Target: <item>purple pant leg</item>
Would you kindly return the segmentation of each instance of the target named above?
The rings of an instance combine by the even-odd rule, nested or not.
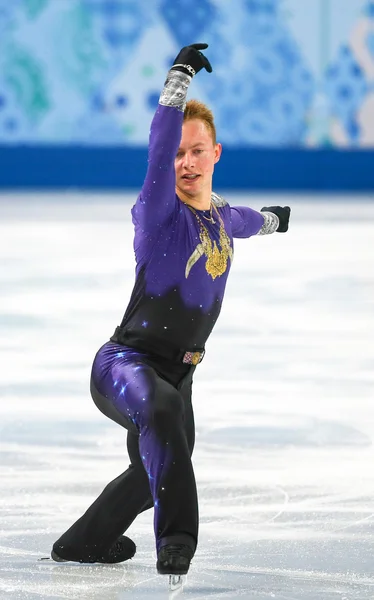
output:
[[[154,524],[157,549],[171,541],[187,543],[195,549],[197,541],[198,527],[198,512],[196,486],[191,459],[193,436],[188,429],[193,429],[193,417],[190,399],[190,385],[180,391],[157,374],[156,370],[144,361],[144,355],[133,350],[112,344],[104,346],[96,357],[93,368],[93,378],[97,388],[121,415],[127,417],[130,427],[136,427],[139,433],[139,446],[140,456],[147,474],[154,504]]]

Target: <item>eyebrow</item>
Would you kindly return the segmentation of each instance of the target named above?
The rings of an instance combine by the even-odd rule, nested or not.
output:
[[[192,146],[191,147],[191,148],[195,148],[199,146],[203,146],[204,144],[204,142],[199,142],[197,143]],[[178,151],[182,149],[182,147],[180,147],[179,146]]]

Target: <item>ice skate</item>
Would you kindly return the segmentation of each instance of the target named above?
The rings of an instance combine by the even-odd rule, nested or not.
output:
[[[53,547],[50,558],[56,562],[68,562],[68,561],[84,563],[98,563],[111,564],[123,562],[130,559],[135,555],[136,549],[136,545],[131,539],[126,536],[121,536],[109,549],[99,554],[93,552],[83,556],[74,555],[64,551],[63,547],[59,548]]]
[[[160,574],[169,576],[169,592],[174,595],[178,592],[182,590],[186,582],[186,576],[188,572],[191,560],[193,556],[193,552],[189,546],[181,544],[170,545],[166,545],[158,552],[157,569],[158,573]]]
[[[187,575],[170,575],[168,576],[169,580],[169,598],[170,600],[176,597],[183,589],[186,584],[187,580]]]

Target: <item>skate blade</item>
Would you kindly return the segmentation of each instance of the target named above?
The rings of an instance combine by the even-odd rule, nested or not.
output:
[[[60,563],[64,563],[69,561],[63,560],[65,559],[54,558],[51,556],[47,557],[41,557],[37,559],[39,562],[42,561],[49,561],[55,563],[55,562]],[[55,557],[58,555],[54,555]]]
[[[184,585],[185,585],[187,580],[187,576],[185,575],[169,575],[169,592],[173,594],[174,594],[183,590]]]

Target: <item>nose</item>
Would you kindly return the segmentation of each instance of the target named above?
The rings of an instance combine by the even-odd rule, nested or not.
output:
[[[183,162],[182,164],[184,168],[189,169],[193,168],[194,164],[194,156],[192,152],[186,152],[183,157]]]

